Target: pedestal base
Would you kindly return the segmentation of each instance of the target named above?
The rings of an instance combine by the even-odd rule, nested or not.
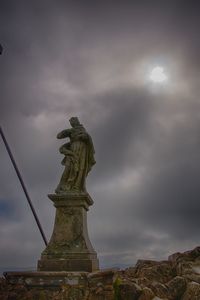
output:
[[[96,253],[92,246],[88,236],[87,223],[87,211],[93,203],[93,201],[88,193],[68,193],[60,195],[54,194],[48,196],[53,201],[56,208],[56,215],[53,233],[49,243],[46,248],[42,253],[41,258],[38,262],[38,271],[80,271],[91,272],[99,270],[99,265]]]
[[[63,271],[67,271],[65,270],[72,271],[79,271],[92,272],[99,269],[98,259],[55,259],[47,260],[43,259],[38,261],[38,270],[43,271],[43,270],[48,271],[59,271],[57,270]]]
[[[77,285],[87,286],[87,280],[88,282],[87,276],[88,272],[39,272],[34,271],[30,272],[5,272],[4,275],[8,283],[15,285],[20,284],[27,286],[29,288],[33,288],[37,287],[45,288],[60,289],[61,286],[66,285],[74,286]]]
[[[36,271],[28,272],[8,272],[4,273],[7,282],[1,287],[7,289],[6,293],[2,290],[0,293],[0,299],[16,299],[20,300],[25,299],[51,299],[64,300],[62,299],[81,300],[87,299],[94,300],[114,300],[114,287],[113,285],[116,279],[116,270],[106,270],[93,273],[81,272],[34,272]]]

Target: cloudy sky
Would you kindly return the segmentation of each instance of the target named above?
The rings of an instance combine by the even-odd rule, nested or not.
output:
[[[4,53],[0,57],[0,122],[20,169],[32,200],[48,239],[52,232],[55,211],[46,194],[54,192],[62,173],[61,158],[58,149],[62,141],[56,140],[56,133],[69,126],[68,119],[72,116],[78,116],[92,137],[95,145],[97,163],[88,177],[87,190],[95,201],[88,214],[89,236],[99,256],[101,267],[133,265],[138,258],[153,259],[164,259],[172,253],[191,249],[200,244],[200,209],[200,99],[199,95],[200,71],[199,1],[158,0],[146,1],[78,1],[0,0],[0,41],[4,48]],[[2,141],[0,142],[0,267],[4,269],[14,266],[20,268],[35,267],[44,245]],[[150,81],[151,70],[158,66],[162,67],[168,79],[160,83]]]

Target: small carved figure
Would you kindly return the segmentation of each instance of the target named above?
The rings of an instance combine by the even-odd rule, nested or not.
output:
[[[93,143],[91,138],[83,126],[79,121],[77,117],[72,117],[69,121],[72,127],[72,128],[61,131],[57,136],[58,139],[69,138],[70,140],[69,142],[61,146],[59,150],[61,154],[65,156],[61,163],[65,168],[63,173],[59,184],[55,191],[57,194],[61,194],[69,192],[86,192],[85,181],[86,177],[94,164],[96,163],[94,157],[94,152],[95,154]]]

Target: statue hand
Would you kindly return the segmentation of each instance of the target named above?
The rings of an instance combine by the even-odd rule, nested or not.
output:
[[[71,130],[72,129],[67,129],[63,130],[57,134],[57,139],[62,139],[70,136]]]
[[[61,139],[62,137],[62,136],[61,132],[57,134],[57,139]]]

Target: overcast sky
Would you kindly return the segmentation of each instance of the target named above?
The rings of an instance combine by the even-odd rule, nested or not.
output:
[[[5,49],[0,58],[0,122],[15,157],[44,230],[49,240],[53,228],[55,209],[46,194],[54,192],[64,168],[60,164],[62,158],[57,149],[63,141],[56,140],[56,134],[61,130],[69,127],[68,119],[73,116],[77,116],[91,135],[95,146],[97,163],[89,175],[87,182],[87,190],[95,201],[88,214],[89,236],[100,260],[101,267],[133,265],[138,258],[153,259],[166,259],[172,252],[190,250],[200,243],[200,99],[199,95],[200,77],[200,36],[199,1],[156,0],[146,1],[78,1],[0,0],[0,42]],[[43,249],[44,245],[2,141],[0,142],[0,266],[4,268],[13,267],[35,267]],[[169,79],[159,84],[149,80],[151,70],[160,65]]]

